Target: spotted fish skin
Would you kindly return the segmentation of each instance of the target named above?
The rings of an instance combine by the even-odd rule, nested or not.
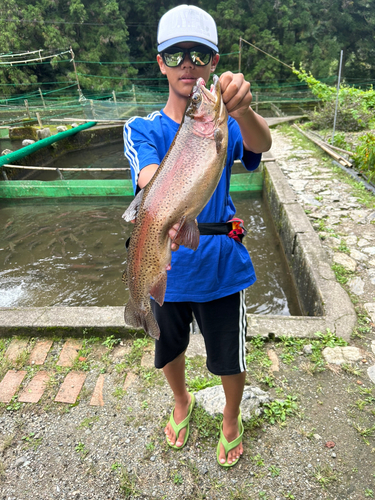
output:
[[[221,96],[219,79],[215,74],[211,90],[206,89],[203,79],[198,79],[189,99],[183,119],[175,138],[165,157],[147,186],[138,194],[122,217],[129,222],[136,219],[128,250],[126,276],[130,297],[125,309],[124,316],[126,324],[142,328],[153,337],[159,339],[160,329],[152,313],[150,302],[150,294],[159,305],[163,305],[167,282],[167,270],[170,266],[171,258],[171,241],[168,231],[176,224],[180,224],[175,240],[179,244],[195,250],[199,244],[199,233],[196,218],[210,199],[220,179],[226,161],[228,137],[227,112]]]

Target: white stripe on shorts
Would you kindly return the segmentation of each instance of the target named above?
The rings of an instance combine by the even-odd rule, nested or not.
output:
[[[239,363],[240,371],[242,372],[246,370],[245,341],[246,343],[246,323],[247,319],[246,314],[245,291],[244,289],[238,293],[240,293],[240,300],[239,323]]]

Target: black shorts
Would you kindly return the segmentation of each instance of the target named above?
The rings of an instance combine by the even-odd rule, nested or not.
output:
[[[151,300],[152,309],[161,331],[160,339],[155,341],[155,368],[162,368],[186,350],[189,344],[190,326],[194,315],[204,338],[207,354],[207,367],[210,372],[216,375],[231,375],[240,373],[246,370],[245,349],[246,329],[247,325],[245,299],[245,290],[232,295],[208,302],[201,303],[193,302],[165,302],[161,308],[155,301]]]

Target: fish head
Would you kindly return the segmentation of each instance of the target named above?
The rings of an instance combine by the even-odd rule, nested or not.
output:
[[[227,121],[227,111],[221,95],[221,90],[219,78],[217,75],[213,75],[213,83],[209,91],[207,88],[203,78],[198,78],[193,88],[186,108],[185,117],[200,122],[213,122],[216,127]]]

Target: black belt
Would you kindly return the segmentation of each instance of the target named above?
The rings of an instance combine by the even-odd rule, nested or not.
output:
[[[227,235],[237,241],[242,242],[242,239],[246,236],[247,232],[243,224],[243,220],[236,218],[224,223],[198,223],[198,228],[201,236],[210,235]],[[130,241],[130,236],[125,243],[125,248],[128,249]]]
[[[198,223],[198,228],[201,236],[202,235],[218,235],[222,234],[226,235],[230,233],[233,229],[232,222],[227,222],[225,223]]]

